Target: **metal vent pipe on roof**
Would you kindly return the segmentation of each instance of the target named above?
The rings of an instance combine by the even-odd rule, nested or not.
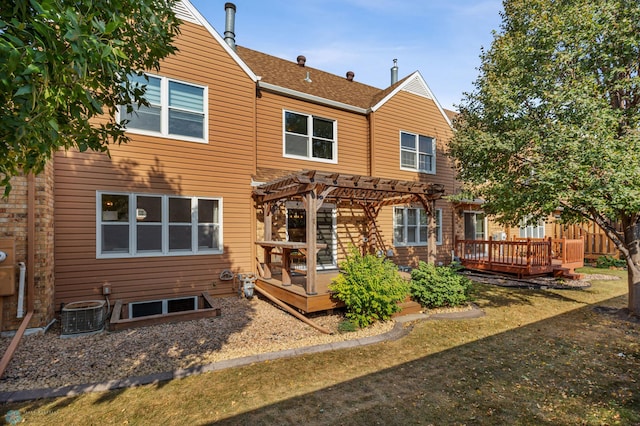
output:
[[[391,69],[391,85],[397,83],[398,79],[398,72],[397,59],[393,59],[394,64],[392,68]]]
[[[226,2],[224,7],[225,7],[226,16],[225,23],[224,41],[235,51],[236,50],[235,37],[235,19],[236,7],[234,3]]]

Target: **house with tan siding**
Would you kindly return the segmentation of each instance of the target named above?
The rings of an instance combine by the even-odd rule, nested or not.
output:
[[[78,301],[109,300],[113,328],[129,326],[139,317],[152,322],[194,318],[193,311],[215,314],[215,297],[236,296],[246,274],[255,274],[256,289],[306,313],[338,306],[328,292],[326,284],[351,247],[387,257],[399,265],[416,266],[419,260],[449,263],[458,219],[449,203],[441,196],[455,192],[454,171],[445,151],[452,132],[450,121],[418,70],[397,81],[397,67],[392,68],[389,88],[377,88],[358,82],[351,71],[342,77],[311,67],[303,57],[284,59],[236,45],[233,36],[235,6],[226,4],[227,30],[223,38],[187,0],[176,9],[183,22],[177,42],[178,54],[163,60],[159,72],[149,72],[138,83],[146,85],[149,104],[131,115],[122,110],[120,119],[128,119],[130,143],[110,147],[110,153],[64,151],[57,153],[43,177],[15,178],[13,196],[0,207],[0,244],[15,245],[13,262],[27,263],[27,297],[31,328],[46,326],[65,306]],[[2,330],[15,330],[22,321],[16,317],[17,291],[3,296]]]

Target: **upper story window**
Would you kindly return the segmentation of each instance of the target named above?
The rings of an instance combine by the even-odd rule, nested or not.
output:
[[[207,87],[187,83],[163,77],[149,75],[143,76],[131,75],[130,82],[146,86],[145,96],[150,106],[135,107],[131,113],[127,113],[125,108],[121,108],[120,115],[121,120],[129,120],[126,126],[128,130],[132,132],[193,141],[206,142],[207,138]]]
[[[394,207],[394,246],[410,246],[427,245],[428,241],[428,227],[427,214],[423,208],[399,207]],[[436,241],[437,244],[442,244],[442,209],[435,209]]]
[[[165,195],[98,192],[97,197],[97,257],[102,258],[214,253],[220,253],[222,249],[221,218],[221,199],[212,198],[182,197]]]
[[[283,149],[285,157],[299,158],[333,163],[337,162],[336,121],[305,114],[297,113],[288,111],[284,111],[284,147]]]
[[[435,173],[436,169],[435,150],[435,142],[434,138],[402,131],[400,134],[400,145],[401,169],[409,170],[427,173]]]

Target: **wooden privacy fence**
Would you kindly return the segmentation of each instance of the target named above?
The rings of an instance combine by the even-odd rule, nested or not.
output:
[[[584,258],[589,259],[596,259],[601,256],[612,256],[618,258],[620,255],[619,251],[605,233],[596,224],[568,225],[563,225],[558,223],[554,223],[553,234],[555,239],[560,239],[564,238],[571,239],[584,239]]]
[[[543,274],[553,272],[554,268],[564,266],[571,268],[582,266],[584,253],[583,240],[555,239],[519,239],[510,241],[496,240],[491,239],[487,240],[462,240],[456,239],[455,244],[456,254],[464,266],[471,269],[488,270],[518,274],[518,276]]]

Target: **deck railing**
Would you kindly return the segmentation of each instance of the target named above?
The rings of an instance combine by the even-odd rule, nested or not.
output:
[[[456,240],[456,252],[463,261],[481,262],[490,264],[503,265],[542,266],[547,266],[551,265],[551,240],[536,240],[530,239],[509,241],[499,240],[494,240],[490,237],[489,240]]]
[[[572,273],[575,268],[583,266],[584,244],[583,239],[554,239],[550,238],[542,239],[516,239],[509,241],[488,239],[490,240],[455,240],[455,250],[463,265],[471,269],[486,270],[519,274],[519,276],[551,273],[557,270],[565,270]]]
[[[564,238],[560,239],[552,239],[553,250],[554,258],[559,259],[563,264],[578,263],[583,263],[585,255],[585,245],[583,239],[569,239]]]

